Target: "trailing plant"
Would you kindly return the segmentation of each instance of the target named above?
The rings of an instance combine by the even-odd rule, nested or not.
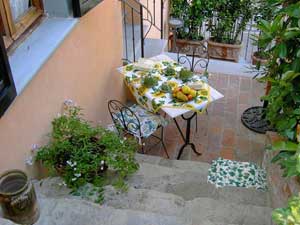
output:
[[[278,225],[300,225],[300,198],[299,196],[295,196],[290,199],[289,199],[287,207],[283,208],[279,208],[274,210],[272,214],[273,221]]]
[[[81,108],[69,103],[65,107],[63,115],[54,119],[52,123],[52,131],[50,135],[50,143],[38,149],[35,158],[36,161],[41,161],[51,173],[58,173],[63,179],[67,186],[75,192],[81,187],[88,183],[92,184],[98,188],[99,196],[99,202],[102,198],[102,188],[111,178],[107,176],[107,171],[113,171],[116,177],[115,180],[118,187],[125,187],[124,178],[132,174],[139,168],[134,158],[137,147],[136,141],[132,139],[124,139],[120,137],[115,133],[99,126],[95,127],[91,126],[90,123],[82,118]]]
[[[197,40],[204,40],[204,35],[202,29],[204,25],[206,20],[211,13],[211,8],[214,2],[207,0],[171,0],[170,10],[171,12],[171,17],[182,19],[184,23],[184,27],[178,30],[178,39]]]
[[[238,0],[212,0],[213,6],[212,11],[213,13],[208,20],[208,30],[210,33],[210,39],[216,42],[228,44],[238,44],[240,43],[239,39],[241,32],[245,29],[247,24],[252,17],[253,11],[253,6],[252,1]]]
[[[273,0],[273,4],[277,7],[272,21],[261,20],[258,25],[261,33],[259,40],[259,44],[267,51],[270,56],[261,80],[266,81],[271,83],[271,88],[267,96],[262,98],[269,103],[266,109],[266,118],[271,124],[285,140],[277,143],[273,146],[272,150],[281,150],[272,161],[279,163],[284,171],[285,176],[300,176],[300,147],[299,142],[300,128],[299,124],[300,116],[300,30],[300,1],[293,1]]]

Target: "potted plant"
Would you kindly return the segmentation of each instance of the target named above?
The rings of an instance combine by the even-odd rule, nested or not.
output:
[[[208,26],[207,28],[210,33],[210,37],[208,43],[208,52],[210,57],[221,59],[232,60],[237,62],[239,58],[241,47],[240,35],[244,30],[247,24],[252,18],[252,5],[251,1],[239,0],[214,0],[213,3],[213,13],[208,20]]]
[[[193,0],[189,1],[183,0],[172,0],[170,10],[171,11],[170,16],[172,17],[181,19],[183,22],[183,27],[178,29],[177,30],[177,34],[176,47],[182,49],[186,47],[190,49],[190,54],[192,54],[193,49],[203,45],[205,31],[204,27],[206,19],[211,12],[210,8],[212,4],[211,1],[205,0]],[[171,34],[170,37],[170,41],[173,37]],[[171,49],[175,49],[172,46]],[[173,45],[173,42],[171,41],[172,45]]]
[[[124,178],[137,170],[138,166],[134,158],[137,147],[137,142],[133,139],[124,139],[120,137],[116,133],[107,130],[100,126],[94,127],[87,121],[82,118],[81,109],[73,104],[65,104],[64,113],[52,121],[52,130],[49,143],[45,146],[39,148],[35,156],[35,160],[41,162],[51,173],[56,174],[62,177],[66,185],[75,192],[81,187],[88,183],[92,184],[98,188],[99,194],[98,202],[102,201],[102,189],[103,185],[107,184],[109,178],[106,175],[108,171],[113,171],[116,176],[115,180],[119,187],[125,187]]]
[[[254,21],[258,24],[259,24],[261,20],[272,20],[275,9],[273,6],[272,2],[269,1],[271,0],[259,0],[256,2],[254,2]],[[254,35],[253,40],[253,44],[257,46],[257,51],[253,52],[252,57],[252,64],[254,65],[258,65],[258,66],[266,64],[269,57],[268,53],[265,49],[261,47],[258,41],[261,33],[260,31],[258,35]]]

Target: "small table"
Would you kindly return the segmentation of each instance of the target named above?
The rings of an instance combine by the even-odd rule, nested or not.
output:
[[[168,96],[164,96],[163,102],[161,97],[156,97],[153,93],[152,89],[145,92],[141,89],[141,85],[139,79],[139,75],[131,71],[127,71],[124,67],[119,68],[119,72],[123,74],[127,85],[140,105],[150,111],[154,111],[155,113],[159,109],[163,111],[173,119],[185,143],[183,145],[180,149],[177,159],[180,159],[184,149],[188,146],[192,146],[193,151],[198,155],[202,154],[196,150],[195,144],[191,142],[190,137],[191,125],[191,121],[196,115],[198,111],[203,111],[207,107],[210,102],[220,99],[224,96],[216,90],[207,84],[204,85],[207,89],[207,96],[206,100],[195,100],[188,102],[184,104],[171,104],[172,97]],[[151,58],[151,60],[159,62],[167,61],[175,63],[169,56],[162,54]],[[186,134],[184,135],[176,119],[180,115],[186,122]],[[183,114],[193,111],[195,112],[190,116],[186,116]],[[162,76],[162,83],[170,79]],[[198,76],[194,79],[199,79]],[[183,82],[178,80],[181,84]],[[176,78],[172,79],[176,81]],[[199,96],[200,99],[203,96]],[[177,66],[180,67],[180,65]]]

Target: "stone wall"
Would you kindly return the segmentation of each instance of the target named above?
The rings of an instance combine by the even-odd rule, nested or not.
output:
[[[263,167],[266,169],[269,186],[271,205],[274,208],[285,207],[289,198],[293,195],[297,195],[300,190],[300,179],[295,177],[291,178],[283,178],[282,176],[283,172],[277,164],[272,164],[271,162],[272,158],[276,155],[277,152],[270,151],[266,151],[264,155]],[[267,132],[267,146],[274,142],[281,139],[276,133],[272,132]]]

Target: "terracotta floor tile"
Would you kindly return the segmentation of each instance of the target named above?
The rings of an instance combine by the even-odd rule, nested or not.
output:
[[[222,158],[232,160],[236,160],[236,159],[233,148],[227,147],[223,147],[221,150],[220,155]]]
[[[265,145],[265,135],[255,133],[246,128],[241,122],[240,116],[244,110],[253,105],[260,105],[259,99],[264,93],[264,84],[260,84],[250,78],[235,76],[229,76],[221,74],[213,74],[210,78],[210,84],[225,95],[224,99],[215,102],[209,105],[208,110],[208,116],[205,112],[197,117],[198,123],[198,132],[195,131],[196,125],[196,120],[192,120],[191,141],[195,144],[197,149],[202,155],[198,156],[192,152],[190,147],[185,149],[182,159],[206,162],[211,163],[211,161],[220,157],[233,160],[244,161],[249,161],[257,163],[261,163]],[[176,158],[179,150],[183,143],[182,139],[172,119],[171,122],[165,129],[165,143],[172,159]],[[163,157],[167,157],[160,145],[157,148],[150,151],[149,154],[158,155]],[[177,120],[184,133],[185,132],[186,122],[178,116]]]
[[[222,144],[224,146],[229,147],[233,147],[235,144],[236,138],[235,131],[232,129],[226,128],[224,131],[223,135]]]

